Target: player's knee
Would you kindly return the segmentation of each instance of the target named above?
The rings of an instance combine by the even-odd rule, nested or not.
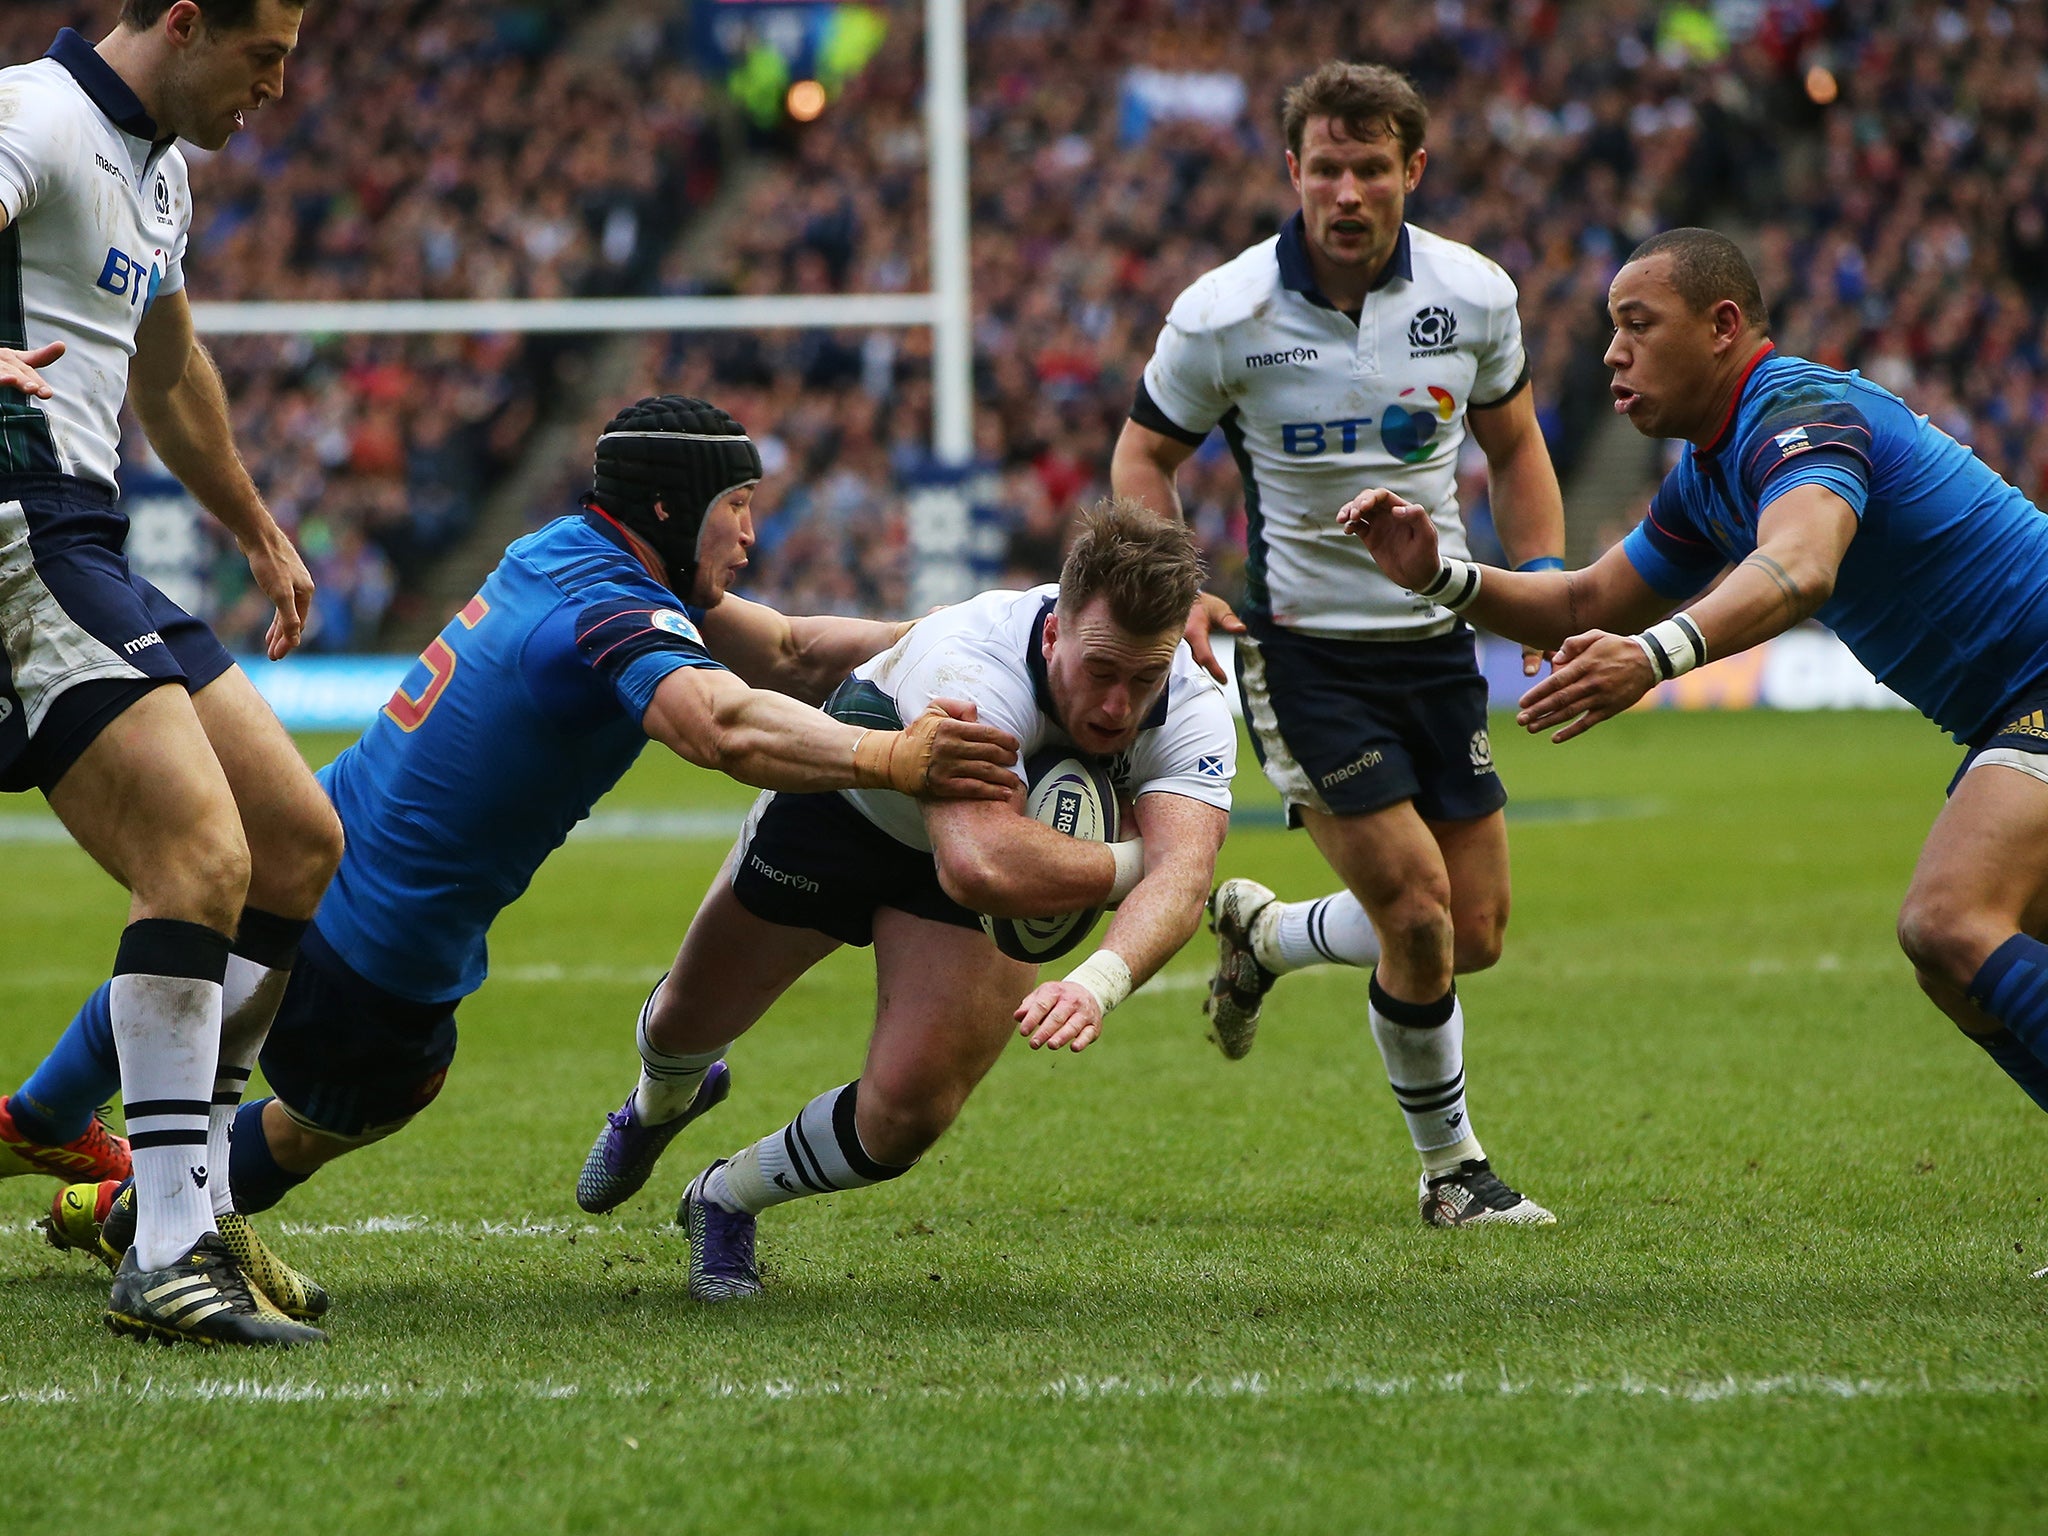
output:
[[[330,1136],[314,1130],[283,1112],[278,1105],[280,1113],[266,1114],[263,1124],[263,1134],[272,1157],[280,1167],[298,1175],[309,1175],[325,1165],[355,1149],[359,1143]]]
[[[934,1089],[862,1077],[857,1109],[857,1128],[862,1147],[869,1156],[882,1163],[903,1166],[914,1162],[938,1141],[955,1120],[965,1100],[967,1090]]]
[[[1488,970],[1500,960],[1503,951],[1506,922],[1506,913],[1487,910],[1460,923],[1455,927],[1453,947],[1454,968],[1460,975]]]
[[[1412,968],[1426,969],[1450,964],[1457,938],[1447,901],[1425,891],[1401,898],[1376,917],[1385,951],[1396,954]]]
[[[250,880],[250,855],[238,822],[230,818],[209,818],[187,828],[162,854],[134,873],[133,888],[139,906],[150,915],[200,923],[231,934],[236,931]]]
[[[1986,958],[2007,935],[2007,926],[1944,893],[1912,891],[1901,909],[1897,926],[1898,942],[1926,986],[1929,977],[1965,992]]]

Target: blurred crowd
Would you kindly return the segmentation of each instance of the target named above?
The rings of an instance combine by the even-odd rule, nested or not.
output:
[[[1599,365],[1604,287],[1618,259],[1640,237],[1731,200],[1766,197],[1776,170],[1762,104],[1748,92],[1733,49],[1699,49],[1663,34],[1664,6],[1620,0],[1566,5],[1530,0],[1373,8],[1215,0],[979,0],[969,11],[977,409],[975,496],[998,527],[1005,579],[1040,580],[1055,569],[1072,508],[1106,489],[1108,456],[1167,306],[1191,279],[1275,231],[1294,206],[1277,118],[1281,93],[1316,61],[1334,56],[1383,58],[1411,73],[1431,105],[1430,164],[1410,216],[1501,261],[1519,283],[1539,411],[1555,457],[1568,469],[1605,397]],[[645,382],[712,391],[768,439],[788,472],[772,485],[753,589],[798,609],[893,609],[902,595],[907,494],[926,470],[930,399],[925,338],[910,333],[650,342]],[[919,290],[927,281],[918,13],[898,7],[882,54],[751,190],[747,211],[710,266],[668,274],[671,285],[746,292]],[[1215,435],[1182,473],[1183,494],[1222,591],[1233,592],[1242,560],[1242,497],[1234,463]],[[1483,472],[1470,464],[1466,503],[1487,538]]]
[[[2040,4],[1936,4],[1844,2],[1834,9],[1807,62],[1809,95],[1834,96],[1820,121],[1820,149],[1763,226],[1759,267],[1782,346],[1833,366],[1854,367],[1906,398],[2042,505],[2048,505],[2048,15]]]
[[[710,89],[693,70],[653,54],[590,57],[563,46],[573,4],[508,5],[491,0],[320,0],[307,8],[282,100],[266,105],[218,155],[189,148],[197,214],[185,266],[194,301],[550,297],[644,291],[686,213],[715,191],[720,161]],[[588,342],[492,336],[380,337],[228,337],[215,341],[243,454],[281,523],[297,536],[320,588],[309,647],[341,650],[369,644],[411,580],[473,522],[482,494],[517,456],[538,409]],[[34,59],[65,24],[96,40],[112,23],[114,0],[9,0],[0,12],[0,63]],[[231,544],[209,523],[202,605],[230,646],[250,643],[268,619]],[[131,478],[148,480],[147,446],[130,424]]]
[[[1326,57],[1380,58],[1410,72],[1431,106],[1430,162],[1410,217],[1499,260],[1518,283],[1539,415],[1559,468],[1569,474],[1604,406],[1604,287],[1632,244],[1661,227],[1707,221],[1754,238],[1780,344],[1894,387],[2037,498],[2048,495],[2048,25],[2042,6],[1981,0],[1435,0],[1402,8],[1325,6],[1298,0],[973,0],[969,8],[976,398],[970,497],[978,558],[995,579],[1032,582],[1055,570],[1073,508],[1106,490],[1108,455],[1166,308],[1189,280],[1274,231],[1292,209],[1277,115],[1284,88]],[[755,132],[753,172],[711,239],[676,239],[720,177],[717,91],[691,68],[685,12],[595,57],[572,46],[577,6],[457,0],[318,0],[286,94],[218,156],[192,155],[200,219],[188,265],[196,299],[922,291],[928,286],[920,5],[888,0],[880,49],[814,122]],[[240,440],[278,515],[297,531],[323,584],[322,646],[364,645],[418,570],[457,538],[527,437],[540,399],[571,397],[581,341],[360,337],[222,342]],[[627,390],[673,389],[716,397],[757,434],[769,469],[750,591],[794,611],[903,612],[909,600],[908,529],[921,488],[947,477],[931,461],[930,337],[914,330],[649,337]],[[1182,472],[1183,497],[1226,595],[1242,567],[1243,501],[1233,460],[1215,436]],[[11,0],[0,13],[0,60],[34,57],[60,25],[111,10],[113,1]],[[261,627],[238,562],[219,550],[212,606],[232,641]],[[1462,497],[1482,553],[1490,542],[1482,462],[1468,446]],[[571,505],[585,467],[572,464],[535,496],[536,520]],[[619,401],[590,402],[592,432]]]

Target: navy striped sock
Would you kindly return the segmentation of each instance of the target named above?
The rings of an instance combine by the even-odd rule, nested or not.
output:
[[[1969,985],[1969,997],[1983,1012],[2004,1026],[2005,1044],[1998,1036],[1980,1037],[1978,1043],[2045,1109],[2048,1104],[2048,1007],[2048,945],[2021,933],[2012,935],[1984,963]]]

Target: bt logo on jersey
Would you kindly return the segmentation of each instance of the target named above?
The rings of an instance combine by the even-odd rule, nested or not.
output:
[[[1298,457],[1317,456],[1331,451],[1331,436],[1335,433],[1339,451],[1348,454],[1356,451],[1359,429],[1372,425],[1373,418],[1365,417],[1314,423],[1282,423],[1281,428],[1283,450],[1289,455]]]
[[[146,309],[155,296],[163,276],[161,268],[152,263],[145,265],[142,261],[115,248],[110,249],[95,285],[114,295],[124,297]]]

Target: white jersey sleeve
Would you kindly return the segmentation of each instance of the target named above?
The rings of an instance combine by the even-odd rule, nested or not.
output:
[[[1143,376],[1143,388],[1154,404],[1186,437],[1200,439],[1230,411],[1232,402],[1225,389],[1221,371],[1219,347],[1213,329],[1191,325],[1191,312],[1197,302],[1193,288],[1178,299],[1169,313]]]
[[[1128,780],[1119,786],[1134,799],[1150,793],[1173,793],[1228,811],[1236,762],[1237,733],[1222,687],[1196,667],[1184,649],[1178,655],[1170,686],[1168,715],[1160,726],[1143,732],[1127,756]]]
[[[1515,285],[1505,271],[1494,266],[1498,293],[1490,293],[1487,339],[1478,352],[1477,367],[1467,409],[1498,405],[1513,395],[1526,379],[1528,368]]]
[[[175,222],[175,233],[167,251],[163,275],[155,291],[160,295],[183,291],[186,281],[183,265],[189,243],[192,209],[188,167],[181,152],[174,148],[165,154],[159,168],[166,184],[171,215]]]
[[[64,115],[41,110],[41,95],[30,82],[18,76],[0,83],[0,213],[10,225],[28,211],[48,190],[56,168],[68,162],[72,154],[62,142],[70,133],[70,125]]]

